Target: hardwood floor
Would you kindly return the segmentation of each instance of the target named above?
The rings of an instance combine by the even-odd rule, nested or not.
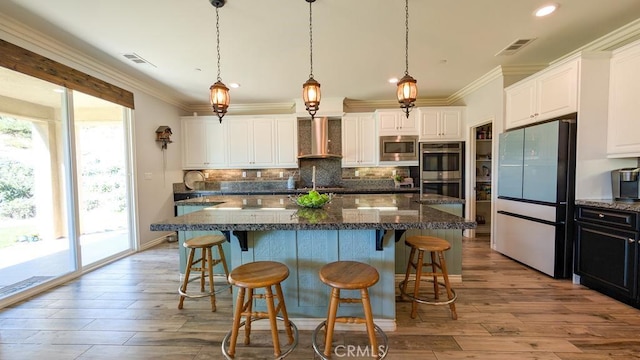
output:
[[[388,333],[390,347],[388,359],[452,360],[456,359],[507,360],[552,360],[640,359],[640,311],[566,280],[554,280],[490,250],[488,241],[465,239],[463,243],[463,282],[453,284],[458,296],[457,306],[458,320],[451,320],[448,306],[419,305],[418,318],[410,319],[411,303],[399,301],[397,305],[398,331]],[[220,343],[231,324],[231,294],[218,294],[217,312],[211,313],[209,299],[186,299],[184,310],[178,310],[177,243],[167,243],[123,259],[29,300],[0,311],[0,359],[93,359],[222,359]],[[238,358],[270,359],[271,350],[268,336],[252,336],[252,349],[239,345]],[[300,331],[300,344],[287,359],[312,359],[311,331]],[[366,341],[366,335],[350,331],[337,337],[345,344]]]

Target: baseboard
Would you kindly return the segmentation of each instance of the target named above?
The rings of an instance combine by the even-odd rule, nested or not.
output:
[[[154,239],[143,244],[140,244],[140,248],[139,251],[143,251],[149,249],[166,241],[168,234],[166,234],[162,236]]]

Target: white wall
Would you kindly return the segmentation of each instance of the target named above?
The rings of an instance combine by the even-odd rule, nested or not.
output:
[[[173,197],[173,183],[182,182],[181,145],[180,139],[181,135],[180,116],[184,114],[177,108],[142,92],[134,92],[134,99],[136,108],[133,121],[135,154],[136,162],[135,166],[138,210],[137,217],[139,240],[142,248],[160,237],[164,237],[168,233],[155,232],[148,230],[151,223],[160,221],[174,216]],[[161,125],[169,126],[173,134],[171,138],[173,142],[167,145],[167,150],[161,151],[161,144],[155,141],[155,131]]]
[[[504,81],[503,76],[498,76],[473,92],[464,97],[464,102],[466,105],[466,142],[467,146],[465,164],[466,181],[465,188],[467,203],[465,210],[465,217],[473,220],[475,212],[473,204],[473,197],[475,184],[470,181],[475,170],[475,160],[472,156],[469,146],[474,143],[475,135],[472,130],[472,128],[490,121],[493,123],[492,128],[493,132],[492,153],[497,155],[497,135],[503,131],[504,125],[503,117],[504,99]],[[497,191],[492,191],[492,221],[495,217],[493,206],[497,195]],[[494,155],[491,174],[496,174],[496,168],[497,164]],[[497,189],[496,184],[496,176],[492,176],[492,189]],[[494,231],[492,227],[491,232],[492,239]],[[491,222],[493,228],[494,221]]]

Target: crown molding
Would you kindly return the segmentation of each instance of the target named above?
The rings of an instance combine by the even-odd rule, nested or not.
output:
[[[283,103],[260,103],[230,104],[228,111],[228,115],[239,115],[282,114],[295,114],[295,102],[285,102]],[[208,104],[192,104],[187,106],[187,111],[202,114],[213,114],[212,107]]]
[[[640,39],[640,18],[633,21],[575,50],[553,61],[552,64],[558,63],[577,54],[584,52],[603,51],[611,51],[621,47],[639,39]]]
[[[186,110],[186,106],[173,97],[167,96],[165,91],[138,80],[107,65],[94,58],[82,54],[75,49],[45,34],[41,33],[30,27],[0,13],[0,37],[7,41],[44,56],[47,54],[41,54],[41,50],[48,52],[57,61],[73,68],[79,67],[84,68],[79,70],[86,71],[101,79],[108,78],[114,80],[124,86],[144,92],[181,109]]]

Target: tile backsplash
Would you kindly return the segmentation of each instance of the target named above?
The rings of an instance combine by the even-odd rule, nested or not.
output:
[[[280,169],[276,168],[262,169],[231,169],[201,170],[205,176],[205,182],[234,181],[238,181],[245,180],[249,181],[264,180],[285,180],[292,174],[297,181],[302,180],[300,174],[311,170],[306,168],[314,165],[310,161],[308,165],[303,163],[301,168],[284,168]],[[411,176],[410,167],[368,167],[366,168],[339,168],[340,178],[352,180],[363,179],[363,180],[386,179],[391,178],[394,170],[400,175],[407,177]],[[325,176],[319,173],[321,170],[318,165],[317,170],[317,177]],[[336,181],[337,178],[332,174],[332,179],[329,181]],[[246,177],[242,177],[243,173],[245,173]],[[357,170],[358,176],[355,175]],[[260,177],[257,176],[260,172]]]

